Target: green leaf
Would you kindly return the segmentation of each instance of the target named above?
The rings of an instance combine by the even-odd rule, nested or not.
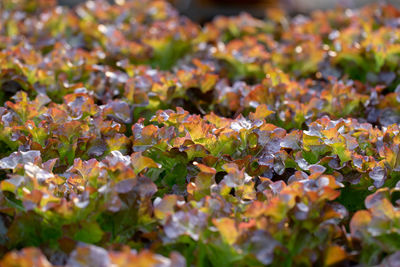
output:
[[[350,212],[355,212],[359,210],[365,209],[365,207],[364,202],[366,197],[372,193],[371,191],[370,191],[366,188],[358,188],[349,184],[348,183],[345,187],[340,190],[341,193],[337,201],[346,207],[346,209]]]
[[[171,170],[172,171],[167,171],[165,176],[164,176],[163,180],[165,183],[167,185],[171,187],[174,185],[184,185],[186,182],[187,170],[186,165],[181,163],[177,163]]]
[[[102,230],[96,222],[84,222],[84,221],[80,223],[81,227],[79,231],[75,233],[74,238],[76,240],[87,243],[95,243],[99,242],[102,238],[103,234]]]

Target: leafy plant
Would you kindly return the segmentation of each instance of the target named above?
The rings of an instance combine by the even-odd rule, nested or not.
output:
[[[4,0],[0,5],[0,266],[126,266],[134,262],[135,266],[284,266],[399,265],[399,213],[400,132],[399,25],[400,11],[389,5],[372,5],[356,10],[338,9],[314,12],[308,16],[291,18],[280,10],[268,11],[265,19],[257,19],[247,14],[231,17],[219,17],[201,26],[182,16],[166,1],[89,1],[74,8],[57,7],[55,1]]]

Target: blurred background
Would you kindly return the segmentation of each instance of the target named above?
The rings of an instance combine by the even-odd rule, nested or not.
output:
[[[216,15],[236,15],[244,11],[249,13],[257,17],[263,17],[265,14],[265,10],[268,9],[279,7],[291,14],[297,14],[301,13],[306,14],[317,9],[327,9],[334,8],[338,6],[343,6],[349,8],[355,8],[363,6],[367,4],[383,2],[384,1],[370,0],[171,0],[181,13],[196,21],[206,21],[211,19]],[[400,6],[400,0],[389,0],[384,2]]]
[[[334,8],[337,6],[341,6],[349,8],[355,8],[363,6],[367,4],[383,2],[392,4],[400,8],[400,0],[388,0],[384,1],[372,0],[167,0],[170,2],[180,11],[180,13],[187,16],[193,20],[199,22],[204,22],[210,20],[217,15],[236,15],[242,12],[246,12],[257,17],[263,17],[265,14],[265,10],[278,7],[282,8],[291,14],[306,14],[317,9],[327,9]],[[73,6],[86,0],[59,0],[59,4],[64,5]],[[119,1],[141,1],[139,0],[116,0]]]

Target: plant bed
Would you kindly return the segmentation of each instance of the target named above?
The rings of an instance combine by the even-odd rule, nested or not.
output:
[[[400,265],[400,149],[400,11],[389,5],[371,5],[358,10],[338,9],[291,17],[279,10],[268,12],[263,20],[244,14],[234,17],[217,17],[203,27],[180,15],[165,1],[117,1],[113,5],[106,1],[91,1],[71,9],[56,6],[54,1],[5,0],[1,2],[0,29],[0,266],[305,266]]]

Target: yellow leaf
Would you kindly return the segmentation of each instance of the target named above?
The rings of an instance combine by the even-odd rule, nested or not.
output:
[[[251,120],[262,120],[269,116],[270,115],[274,113],[274,111],[269,110],[267,106],[268,105],[262,104],[257,107],[255,112],[250,114],[249,116]]]
[[[339,263],[347,258],[347,254],[343,248],[339,246],[335,245],[334,246],[330,246],[327,250],[325,259],[324,266],[331,266],[335,264]]]
[[[355,235],[358,231],[363,229],[368,226],[372,219],[371,214],[369,211],[363,210],[359,210],[361,211],[357,211],[353,216],[350,223],[350,228],[352,235]]]
[[[136,173],[139,173],[146,168],[158,168],[161,166],[155,162],[150,158],[143,156],[142,155],[140,152],[136,152],[131,155],[131,159],[132,165],[135,170]]]
[[[154,214],[156,218],[162,220],[166,218],[169,214],[173,213],[174,209],[174,207],[178,199],[177,195],[165,195],[161,201],[154,205]]]
[[[13,184],[7,180],[4,180],[0,182],[0,190],[3,191],[8,191],[14,193],[15,193],[17,187]]]
[[[238,237],[239,237],[239,233],[235,224],[235,220],[228,218],[222,218],[220,219],[213,219],[214,224],[218,229],[224,240],[230,245],[234,244]]]

